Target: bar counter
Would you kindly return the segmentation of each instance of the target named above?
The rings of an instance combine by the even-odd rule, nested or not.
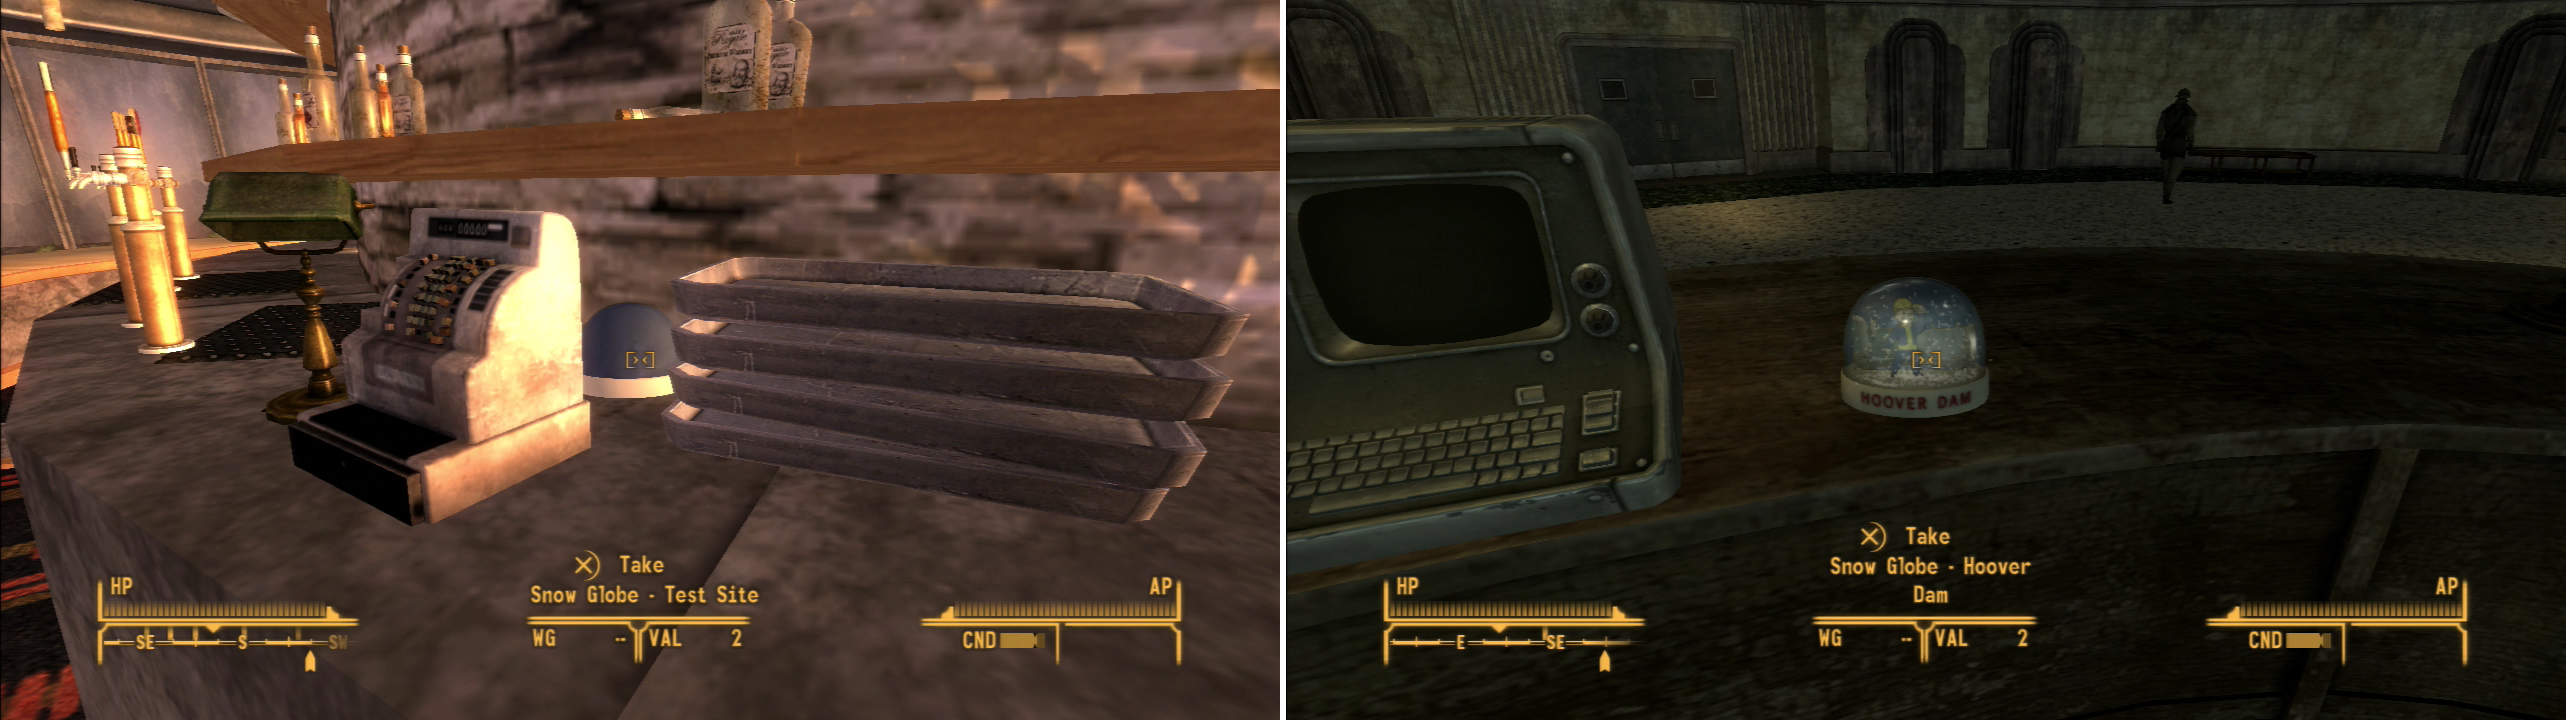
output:
[[[2566,268],[2342,253],[2206,249],[2092,248],[1915,253],[1721,266],[1669,273],[1684,361],[1684,466],[1681,490],[1659,507],[1295,575],[1287,579],[1293,628],[1358,613],[1376,605],[1372,580],[1393,575],[1439,576],[1445,593],[1843,512],[1945,497],[1980,488],[2206,459],[2394,447],[2566,456],[2565,336],[2534,329],[2503,314],[2509,304],[2566,291]],[[1837,386],[1841,336],[1852,301],[1874,284],[1899,277],[1934,277],[1966,292],[1984,319],[1992,386],[1986,406],[1958,416],[1919,420],[1875,416],[1844,406]]]
[[[154,364],[113,314],[50,318],[36,323],[8,432],[86,709],[92,718],[377,718],[822,716],[864,707],[885,717],[1094,718],[1272,716],[1276,696],[1276,435],[1198,427],[1210,454],[1188,486],[1174,490],[1152,521],[1116,525],[688,453],[671,446],[657,416],[673,399],[593,399],[593,448],[442,522],[411,527],[293,467],[285,430],[260,414],[266,400],[306,379],[294,359]],[[360,620],[349,649],[317,651],[317,672],[304,672],[301,648],[107,648],[103,666],[94,650],[96,587],[116,575],[136,579],[130,601],[314,601]],[[954,632],[918,624],[961,600],[1145,600],[1148,580],[1162,575],[1184,581],[1185,664],[1175,665],[1164,630],[1071,629],[1058,667],[1048,652],[966,652]],[[726,628],[682,628],[683,647],[656,648],[638,665],[620,627],[560,627],[552,648],[531,642],[528,615],[689,614],[748,615],[738,647]],[[186,307],[188,328],[199,336],[260,305]],[[640,591],[644,600],[628,605],[586,603],[589,585]],[[534,587],[582,592],[577,604],[534,604]],[[658,575],[621,574],[625,554],[666,563]],[[718,604],[717,586],[756,590],[755,604]],[[706,603],[671,605],[665,586],[706,591]],[[576,564],[592,552],[605,564],[593,582]]]
[[[2316,717],[2419,717],[2466,707],[2491,717],[2566,717],[2549,671],[2566,635],[2553,603],[2566,560],[2543,540],[2566,511],[2566,338],[2505,316],[2509,304],[2566,291],[2566,268],[2371,255],[2200,249],[2029,249],[1857,257],[1713,267],[1670,274],[1685,371],[1682,488],[1652,508],[1288,577],[1286,682],[1289,717],[1607,719],[1639,717],[2007,720],[2011,718]],[[1867,287],[1902,276],[1941,279],[1968,294],[1984,318],[1992,387],[1984,407],[1939,419],[1892,419],[1847,408],[1837,388],[1846,311]],[[2338,666],[2315,650],[2256,650],[2243,631],[2202,625],[2250,601],[2447,601],[2445,579],[2467,583],[2468,632],[2354,629],[2336,638],[2353,658]],[[1384,631],[1392,577],[1416,578],[1412,600],[1534,604],[1601,601],[1646,622],[1638,628],[1548,628],[1539,623]],[[1397,647],[1390,640],[1533,638],[1637,640],[1618,647]],[[1817,628],[1818,617],[1869,618],[1888,627]],[[2034,618],[2018,627],[1963,627],[1946,619]]]

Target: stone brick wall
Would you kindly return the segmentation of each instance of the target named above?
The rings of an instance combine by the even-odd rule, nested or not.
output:
[[[565,214],[580,230],[587,312],[618,302],[641,302],[674,313],[668,280],[732,256],[772,256],[1120,271],[1158,276],[1257,316],[1218,368],[1237,381],[1211,425],[1271,430],[1278,420],[1278,173],[1099,173],[1036,175],[863,175],[751,178],[643,178],[389,183],[360,186],[361,196],[382,206],[367,229],[368,262],[379,278],[405,249],[409,208],[440,207],[541,210]],[[816,48],[806,103],[817,106],[1277,88],[1276,4],[1254,0],[1175,2],[1168,0],[810,0],[796,14],[813,31]],[[705,2],[657,0],[609,3],[515,0],[457,3],[422,0],[338,0],[334,16],[344,45],[364,44],[379,63],[395,45],[409,44],[430,97],[430,129],[440,132],[610,121],[618,109],[699,104]]]

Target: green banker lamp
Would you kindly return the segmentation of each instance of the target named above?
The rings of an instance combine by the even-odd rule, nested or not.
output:
[[[275,423],[291,425],[303,411],[348,399],[347,387],[331,371],[337,364],[336,351],[322,318],[320,303],[325,291],[316,283],[312,255],[337,253],[363,232],[356,210],[374,207],[356,200],[354,189],[343,175],[293,172],[223,172],[208,181],[207,202],[199,221],[229,242],[257,242],[265,253],[300,256],[304,285],[295,293],[305,304],[306,317],[302,347],[302,366],[312,374],[306,387],[283,394],[266,404],[266,416]],[[269,243],[316,243],[336,240],[336,245],[325,249],[279,249]]]

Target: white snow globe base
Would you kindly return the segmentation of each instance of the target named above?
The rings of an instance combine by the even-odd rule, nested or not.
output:
[[[1843,401],[1858,410],[1882,416],[1909,418],[1927,418],[1954,415],[1978,408],[1986,403],[1989,389],[1989,375],[1982,371],[1974,381],[1954,386],[1933,388],[1884,388],[1857,381],[1849,375],[1840,374]]]

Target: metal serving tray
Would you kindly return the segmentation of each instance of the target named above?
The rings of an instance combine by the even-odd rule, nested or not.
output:
[[[663,411],[663,423],[674,444],[689,451],[1111,522],[1136,522],[1149,519],[1169,490],[1118,485],[1024,465],[879,440],[773,420],[696,407],[680,401]]]
[[[1166,359],[1194,359],[1224,354],[1245,323],[1248,315],[1156,278],[1126,273],[878,263],[806,259],[734,258],[673,281],[678,309],[693,318],[736,322],[779,323],[947,337],[983,342]]]
[[[1142,420],[1179,421],[1209,417],[1232,382],[1199,360],[1163,360],[967,342],[947,338],[762,323],[731,322],[688,320],[673,331],[677,352],[689,363],[702,368],[786,375],[1020,403]]]
[[[897,443],[1029,465],[1115,484],[1144,488],[1183,487],[1204,456],[1206,450],[1184,423],[1130,419],[1049,409],[956,396],[765,373],[709,369],[681,363],[671,375],[677,398],[688,405],[820,428]]]

